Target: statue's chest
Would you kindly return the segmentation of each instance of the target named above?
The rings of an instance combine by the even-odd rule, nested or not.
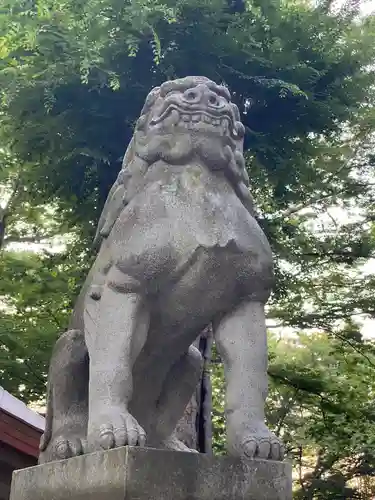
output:
[[[163,187],[163,192],[160,199],[168,219],[173,223],[175,236],[179,239],[185,239],[187,247],[199,245],[208,249],[214,247],[226,248],[230,242],[235,242],[238,249],[247,252],[253,245],[260,235],[261,231],[255,220],[248,212],[227,182],[216,178],[214,183],[203,182],[191,175],[186,178],[178,179],[173,183]]]
[[[225,283],[224,277],[229,276],[236,280],[239,273],[252,279],[257,268],[267,265],[272,261],[271,251],[265,236],[256,221],[248,212],[227,182],[208,183],[204,185],[199,177],[195,182],[175,177],[172,182],[157,182],[150,185],[125,209],[115,225],[108,242],[112,262],[116,261],[121,270],[141,282],[154,283],[176,281],[190,269],[198,281],[206,278],[219,283]]]

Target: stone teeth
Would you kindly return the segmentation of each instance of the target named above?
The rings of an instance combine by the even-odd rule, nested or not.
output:
[[[164,123],[168,126],[172,126],[176,125],[179,121],[179,112],[176,110],[174,108],[164,121]]]
[[[211,124],[216,127],[221,125],[224,133],[228,130],[229,126],[229,122],[228,118],[216,118],[204,113],[200,114],[197,113],[191,114],[184,113],[180,115],[176,112],[176,120],[180,120],[181,125],[187,126],[188,128],[192,128],[192,123],[197,123],[202,121],[207,124]]]
[[[180,118],[179,112],[175,109],[173,109],[171,113],[171,115],[173,122],[174,125],[177,124]]]
[[[225,133],[229,131],[230,127],[230,122],[228,118],[224,118],[223,123],[223,128]]]

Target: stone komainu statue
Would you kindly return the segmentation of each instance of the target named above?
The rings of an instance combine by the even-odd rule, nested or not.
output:
[[[255,220],[243,155],[244,130],[237,107],[233,104],[228,90],[203,77],[188,77],[168,82],[152,90],[148,96],[124,158],[123,167],[109,194],[99,222],[96,239],[99,250],[76,304],[68,331],[59,338],[53,353],[49,375],[46,429],[41,441],[40,463],[129,444],[193,452],[176,437],[175,428],[200,379],[202,367],[201,355],[193,344],[199,332],[212,322],[215,341],[224,363],[226,382],[226,417],[228,450],[231,455],[281,460],[283,453],[281,442],[267,428],[264,421],[264,404],[267,393],[267,345],[264,310],[273,282],[272,254],[266,238]]]

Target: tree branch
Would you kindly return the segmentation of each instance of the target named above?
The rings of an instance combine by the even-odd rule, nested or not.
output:
[[[275,433],[278,437],[280,434],[280,432],[286,418],[289,412],[294,404],[296,400],[296,397],[299,392],[300,388],[293,388],[295,389],[294,393],[289,399],[288,403],[284,406],[283,411],[280,418],[276,428]]]
[[[35,243],[37,244],[45,242],[53,237],[61,235],[61,231],[53,231],[53,232],[42,235],[24,236],[11,236],[4,238],[3,243],[3,247],[4,247],[12,243]]]

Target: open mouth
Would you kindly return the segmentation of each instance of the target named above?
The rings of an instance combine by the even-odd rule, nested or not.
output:
[[[151,126],[155,126],[163,121],[168,126],[181,126],[189,129],[200,128],[208,125],[214,130],[217,128],[221,133],[227,135],[228,133],[237,139],[237,132],[234,126],[233,119],[228,113],[219,113],[209,112],[206,110],[197,109],[188,111],[179,108],[174,105],[170,105],[162,114],[152,119],[150,123]]]

